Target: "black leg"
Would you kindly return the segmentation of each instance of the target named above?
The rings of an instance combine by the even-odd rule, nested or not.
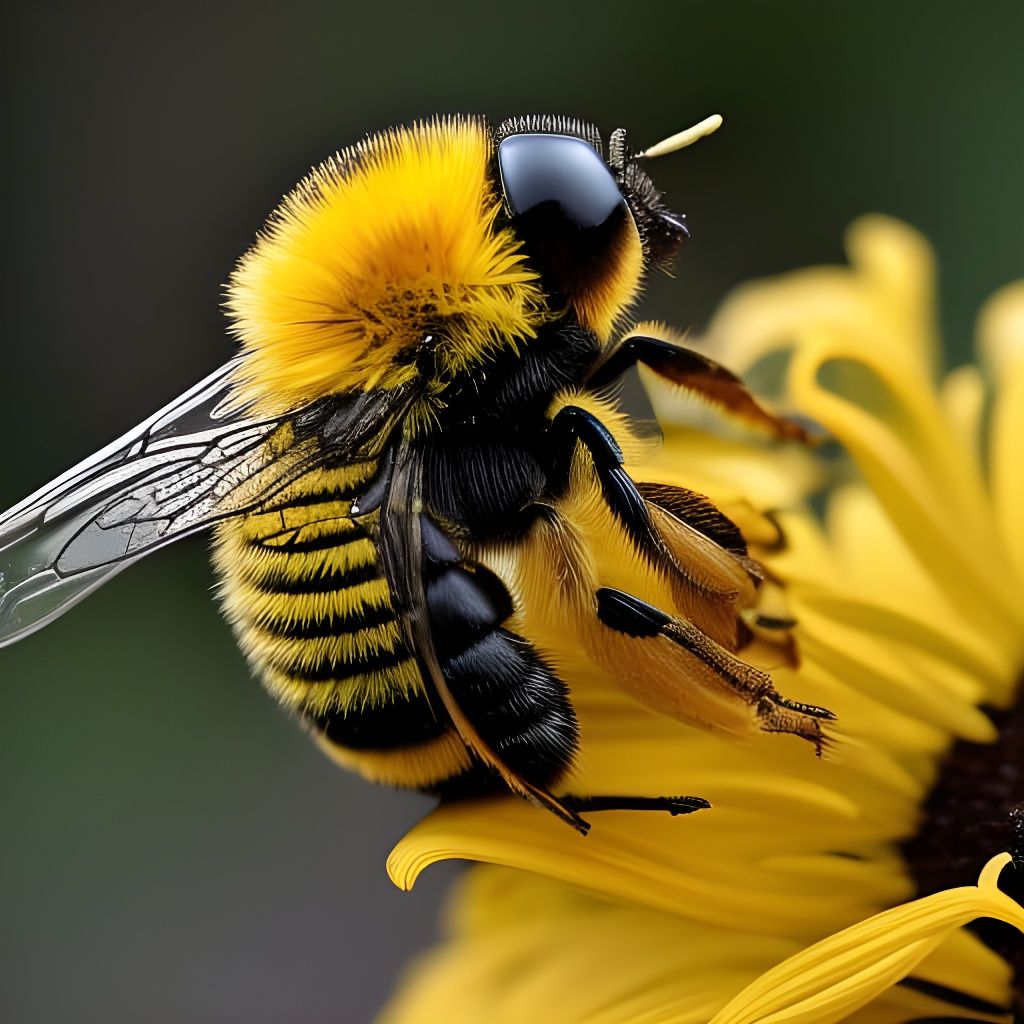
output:
[[[598,389],[611,383],[637,363],[642,363],[663,378],[680,387],[696,393],[725,411],[771,431],[780,437],[804,441],[808,440],[807,432],[800,424],[774,414],[762,407],[735,374],[703,354],[662,339],[648,336],[630,336],[599,361],[588,376],[587,383],[591,389]]]
[[[712,807],[708,801],[700,797],[687,796],[669,797],[638,797],[602,795],[600,796],[564,796],[559,799],[567,809],[577,812],[591,812],[620,810],[633,811],[662,811],[674,816],[686,814]]]
[[[554,482],[568,481],[577,443],[582,443],[590,453],[603,495],[610,509],[642,552],[657,562],[667,558],[667,552],[654,527],[646,501],[623,467],[623,455],[613,436],[597,417],[580,407],[566,406],[557,413],[549,426],[549,438],[552,450],[551,475]]]

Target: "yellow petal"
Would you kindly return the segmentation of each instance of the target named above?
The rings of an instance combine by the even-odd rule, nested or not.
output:
[[[1001,531],[1019,574],[1024,577],[1024,282],[1018,282],[1004,288],[989,300],[979,319],[979,345],[997,386],[996,400],[992,415],[989,466],[993,500]]]
[[[1024,359],[1024,281],[1016,281],[1004,287],[991,296],[979,313],[977,329],[979,353],[993,380],[998,381],[1004,371]]]
[[[638,905],[675,912],[696,921],[763,934],[809,935],[827,919],[833,926],[855,919],[907,896],[907,885],[892,854],[863,860],[836,857],[820,846],[845,835],[855,842],[856,827],[839,822],[831,832],[829,804],[819,804],[817,814],[789,814],[786,790],[752,799],[729,788],[727,781],[693,777],[691,791],[708,797],[716,807],[680,820],[657,814],[603,813],[588,837],[581,837],[546,813],[516,799],[444,805],[413,828],[398,844],[387,861],[390,878],[402,889],[410,889],[422,870],[441,859],[460,858],[519,868]],[[782,858],[773,866],[770,854],[797,848],[820,851],[813,873]],[[741,849],[744,867],[740,876],[731,854]],[[753,837],[758,856],[741,847]],[[835,884],[835,871],[843,872],[846,885]],[[810,794],[795,794],[800,802]]]
[[[576,889],[525,873],[484,866],[464,875],[455,890],[443,944],[416,963],[378,1024],[478,1024],[519,1024],[526,1019],[534,1024],[704,1024],[742,989],[800,948],[790,937],[749,935],[734,929],[713,927],[658,911],[595,899]],[[955,931],[914,972],[914,978],[955,987],[959,992],[990,1003],[1006,999],[1010,974],[1005,963],[967,932]],[[920,988],[898,986],[887,991],[851,1019],[859,1024],[906,1024],[907,1020],[961,1013],[982,1021],[1003,1021],[1001,1016],[963,1011]]]
[[[954,930],[979,917],[992,917],[1024,931],[1024,910],[997,889],[999,871],[1011,861],[1008,854],[1001,854],[987,863],[976,885],[944,891],[884,912],[821,941],[785,961],[755,981],[712,1018],[711,1024],[834,1024],[866,1004],[908,974]]]
[[[377,1024],[523,1024],[703,1024],[737,990],[794,947],[790,941],[770,936],[749,937],[682,921],[672,915],[570,895],[572,890],[523,875],[492,870],[474,872],[458,903],[488,910],[471,922],[460,921],[450,942],[416,965]]]
[[[934,373],[939,349],[935,318],[935,269],[932,251],[924,236],[908,225],[891,217],[875,214],[861,217],[852,224],[846,234],[846,247],[853,267],[875,295],[885,303],[889,315],[901,339],[901,351],[911,355],[925,373]]]
[[[790,383],[798,405],[842,441],[907,545],[930,571],[962,618],[1007,650],[1019,655],[1024,618],[1016,593],[1016,581],[1007,571],[1005,556],[992,527],[992,516],[978,467],[963,441],[948,431],[934,395],[893,353],[865,352],[846,338],[821,336],[802,344],[791,364]],[[828,387],[822,381],[822,369],[834,363],[856,370],[857,382],[867,379],[878,392],[870,410],[844,393],[841,380]]]
[[[982,448],[982,432],[984,407],[986,399],[986,387],[984,377],[976,365],[962,365],[947,374],[940,388],[940,401],[943,412],[953,432],[965,439],[970,450],[980,456]]]
[[[727,298],[709,327],[707,338],[716,357],[736,372],[743,372],[775,351],[791,348],[796,338],[808,331],[856,331],[863,345],[881,350],[895,349],[915,367],[916,372],[927,374],[934,367],[937,345],[933,322],[933,262],[929,248],[918,232],[894,219],[874,214],[855,221],[846,237],[852,268],[829,267],[798,271],[776,279],[743,285]]]

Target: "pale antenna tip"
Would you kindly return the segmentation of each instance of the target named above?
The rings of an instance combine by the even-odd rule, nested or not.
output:
[[[643,158],[654,158],[670,154],[687,147],[716,131],[723,124],[723,117],[718,114],[713,114],[689,128],[673,135],[659,142],[637,155]]]

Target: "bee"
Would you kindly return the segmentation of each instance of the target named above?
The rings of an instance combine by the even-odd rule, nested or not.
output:
[[[761,574],[736,526],[705,496],[681,488],[632,480],[624,465],[635,435],[610,386],[636,364],[783,438],[801,438],[801,428],[765,409],[733,374],[659,329],[618,330],[652,268],[669,265],[687,234],[686,220],[669,209],[646,170],[651,159],[682,148],[718,126],[714,117],[641,153],[632,153],[621,128],[604,140],[591,124],[531,115],[493,127],[477,116],[438,118],[369,136],[319,165],[283,201],[231,275],[225,304],[241,349],[235,358],[170,404],[0,517],[0,644],[11,643],[47,624],[128,565],[176,540],[210,528],[223,608],[244,653],[266,687],[336,761],[375,781],[455,798],[509,791],[541,805],[584,834],[588,810],[629,809],[687,813],[709,806],[701,797],[565,793],[581,734],[569,689],[554,667],[559,644],[582,653],[649,708],[702,727],[740,736],[763,731],[796,734],[821,747],[828,711],[782,698],[768,675],[741,658]]]

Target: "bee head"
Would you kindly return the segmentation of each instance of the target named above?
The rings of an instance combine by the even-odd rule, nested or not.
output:
[[[243,351],[234,389],[236,401],[269,416],[296,409],[326,395],[367,389],[392,390],[423,376],[425,365],[438,381],[474,370],[500,352],[532,337],[554,315],[566,310],[604,341],[635,298],[647,268],[670,260],[686,234],[685,219],[666,208],[641,163],[660,147],[635,155],[628,153],[623,131],[610,136],[607,157],[596,129],[557,118],[527,118],[505,123],[495,135],[482,117],[440,117],[374,134],[316,166],[282,202],[231,274],[225,304]]]
[[[668,267],[688,233],[684,215],[670,211],[643,165],[645,158],[688,145],[677,136],[641,154],[629,153],[624,129],[611,133],[606,156],[600,135],[594,127],[562,118],[528,117],[507,121],[498,129],[497,165],[506,211],[532,265],[541,276],[548,291],[574,307],[581,322],[604,335],[635,298],[645,271],[652,265]],[[715,129],[705,122],[703,134]]]

